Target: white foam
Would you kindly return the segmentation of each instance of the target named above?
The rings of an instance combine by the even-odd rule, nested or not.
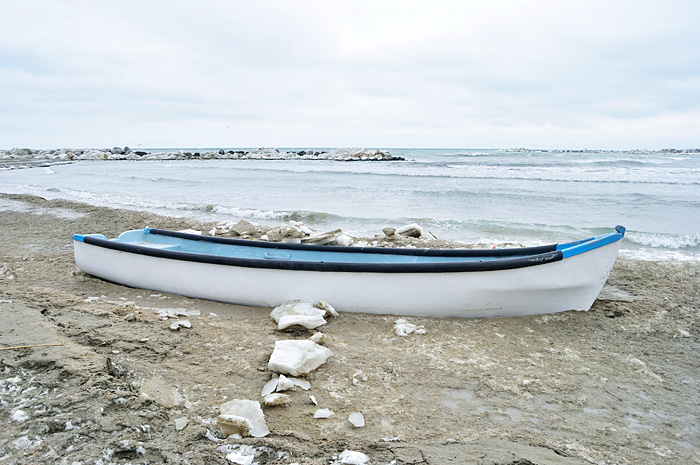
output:
[[[649,233],[639,232],[629,232],[626,237],[629,240],[635,243],[656,248],[668,248],[675,249],[700,246],[700,233],[690,234],[681,234],[679,235],[671,234]]]
[[[217,205],[212,210],[214,213],[228,215],[241,218],[251,218],[263,220],[281,220],[289,216],[290,212],[284,212],[268,211],[256,209],[247,209],[236,207],[226,207]]]

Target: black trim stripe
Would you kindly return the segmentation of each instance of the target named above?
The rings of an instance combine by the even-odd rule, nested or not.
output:
[[[472,257],[476,256],[493,257],[503,257],[541,254],[547,252],[556,251],[557,244],[533,247],[497,249],[436,249],[373,247],[354,247],[284,243],[246,240],[208,236],[156,229],[150,229],[150,234],[160,235],[198,241],[253,247],[268,248],[284,250],[299,250],[333,252],[344,252],[401,255],[454,257]]]
[[[98,238],[90,236],[84,236],[84,243],[91,245],[124,252],[160,258],[200,263],[251,268],[325,272],[405,273],[429,273],[489,271],[515,269],[563,260],[562,251],[552,251],[521,257],[496,260],[437,263],[359,263],[317,262],[235,258],[152,248]],[[207,237],[207,239],[228,240],[224,238]],[[317,246],[324,250],[329,250],[324,246]],[[246,245],[253,241],[242,241]],[[392,251],[407,249],[388,249]],[[188,234],[184,239],[191,239]],[[425,249],[408,249],[412,251]],[[382,250],[377,247],[371,250]],[[283,244],[287,246],[296,244]],[[369,253],[365,250],[361,253]]]

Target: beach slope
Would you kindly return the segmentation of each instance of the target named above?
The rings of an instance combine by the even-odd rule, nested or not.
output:
[[[472,320],[409,318],[409,322],[426,330],[401,337],[394,330],[397,317],[343,313],[321,328],[333,357],[306,377],[312,388],[290,392],[290,405],[263,408],[270,436],[219,442],[216,420],[219,405],[234,398],[257,400],[270,375],[267,364],[276,340],[309,338],[313,331],[278,332],[268,309],[236,306],[123,287],[82,274],[74,265],[71,236],[75,233],[101,233],[113,238],[122,231],[142,227],[209,230],[213,226],[190,219],[162,217],[144,212],[112,209],[24,195],[0,195],[0,350],[0,376],[0,461],[9,464],[40,463],[232,463],[231,457],[253,455],[258,463],[341,464],[345,449],[364,453],[373,464],[522,463],[553,464],[617,463],[623,464],[700,463],[700,364],[697,326],[700,303],[700,265],[695,263],[618,260],[603,292],[590,311],[514,318]],[[160,316],[170,308],[192,326],[170,329],[176,319]],[[365,417],[365,426],[357,429],[346,419],[359,410]],[[319,406],[335,412],[329,419],[313,419]],[[168,395],[155,396],[146,387],[155,385]]]

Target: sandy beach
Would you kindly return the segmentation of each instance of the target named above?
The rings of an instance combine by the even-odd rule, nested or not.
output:
[[[191,219],[163,217],[144,212],[112,209],[24,195],[0,195],[0,349],[31,345],[55,344],[0,351],[0,461],[4,464],[55,463],[163,463],[232,464],[231,453],[254,455],[258,464],[314,464],[347,463],[340,454],[347,450],[364,453],[373,464],[616,464],[700,463],[700,368],[698,330],[700,299],[700,262],[618,260],[603,292],[590,311],[501,319],[449,319],[409,318],[410,323],[424,327],[425,333],[400,337],[392,330],[398,317],[342,313],[321,328],[333,357],[306,377],[312,388],[292,392],[290,405],[263,408],[270,435],[264,438],[223,439],[216,424],[219,405],[231,399],[260,400],[260,391],[271,375],[266,366],[276,340],[309,338],[313,331],[278,332],[268,309],[224,304],[114,285],[79,272],[73,260],[72,233],[102,233],[112,238],[124,230],[144,227],[209,231],[213,225]],[[140,395],[149,381],[177,391],[183,400],[172,405]],[[161,320],[156,310],[172,308],[200,311],[189,318],[191,328],[170,329],[171,320]],[[310,395],[335,415],[316,420]],[[354,428],[347,415],[359,411],[365,416],[365,427]]]

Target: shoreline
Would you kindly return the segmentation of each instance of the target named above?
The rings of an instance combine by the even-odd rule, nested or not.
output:
[[[170,150],[134,150],[126,147],[102,148],[70,149],[66,148],[56,149],[42,149],[16,148],[0,151],[0,162],[9,166],[10,162],[21,163],[37,163],[68,162],[94,160],[112,160],[125,161],[154,160],[205,160],[209,159],[260,160],[321,160],[344,161],[406,161],[403,157],[394,156],[388,151],[376,150],[370,150],[362,148],[340,148],[325,150],[306,149],[302,150],[267,149],[263,148],[240,150],[226,150],[222,149],[214,150],[190,151],[174,149]]]
[[[700,460],[700,432],[696,420],[700,412],[697,310],[700,299],[700,262],[653,262],[619,259],[603,292],[590,311],[512,318],[471,320],[410,317],[409,322],[424,327],[425,333],[400,337],[392,330],[397,316],[342,313],[321,328],[333,357],[306,377],[312,389],[293,391],[290,405],[263,409],[271,435],[260,439],[228,439],[229,450],[243,451],[239,443],[255,449],[258,463],[326,464],[346,449],[362,452],[375,464],[396,463],[496,463],[523,461],[546,464],[694,462]],[[143,227],[208,230],[216,223],[23,195],[0,194],[0,198],[24,203],[24,211],[0,210],[0,238],[6,246],[0,252],[0,347],[62,342],[66,345],[0,351],[0,389],[3,393],[0,415],[6,427],[0,435],[0,456],[9,464],[37,460],[43,463],[103,460],[107,463],[185,461],[195,464],[228,463],[225,451],[205,433],[218,436],[215,420],[219,404],[234,398],[260,400],[260,391],[271,376],[266,364],[276,340],[309,338],[311,331],[277,332],[267,309],[223,304],[119,286],[79,273],[72,259],[72,233],[97,232],[113,237],[125,230]],[[169,408],[140,396],[144,385],[157,376],[188,401]],[[188,317],[193,327],[175,330],[152,309],[196,309],[201,315]],[[309,394],[336,414],[324,420],[314,419]],[[353,411],[363,411],[366,427],[356,429],[346,420]],[[185,429],[176,430],[175,419],[188,418]]]

